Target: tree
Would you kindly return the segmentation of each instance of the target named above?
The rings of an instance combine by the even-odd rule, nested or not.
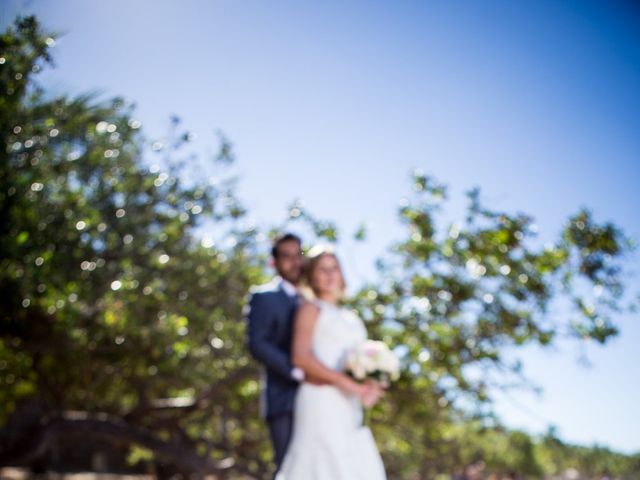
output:
[[[448,425],[473,419],[491,420],[489,388],[503,388],[512,381],[522,384],[521,364],[505,362],[504,349],[534,343],[544,346],[552,344],[556,337],[566,335],[604,343],[618,332],[611,317],[620,311],[624,290],[620,278],[622,260],[632,245],[618,227],[609,223],[599,224],[585,209],[568,219],[560,237],[554,244],[538,247],[534,241],[537,230],[532,218],[527,215],[493,211],[481,205],[478,189],[470,192],[466,221],[438,227],[438,215],[446,198],[446,187],[418,171],[413,177],[415,195],[401,206],[399,214],[406,227],[406,240],[396,244],[391,256],[380,261],[380,282],[362,290],[353,303],[363,317],[370,320],[373,330],[390,344],[401,346],[406,375],[392,394],[392,400],[379,410],[380,418],[403,418],[391,426],[381,421],[378,438],[392,438],[391,429],[405,426],[405,445],[424,445],[423,477],[429,478],[439,472],[452,469],[457,461],[455,442],[447,440]],[[550,305],[562,305],[567,312],[560,316],[550,314]],[[407,465],[401,458],[390,460],[390,464]],[[415,398],[421,398],[421,405],[415,406]],[[392,449],[387,457],[396,456]]]
[[[60,436],[80,431],[140,445],[189,471],[222,470],[230,453],[246,449],[245,470],[257,475],[264,469],[261,437],[254,421],[238,432],[231,427],[256,409],[256,366],[250,365],[242,341],[242,304],[249,286],[260,281],[262,272],[254,251],[254,231],[241,231],[237,221],[245,212],[235,196],[232,178],[213,185],[207,182],[185,184],[180,175],[180,147],[189,137],[176,132],[177,144],[150,166],[144,166],[145,141],[130,108],[120,98],[95,104],[90,96],[49,98],[29,81],[48,56],[51,39],[42,33],[35,18],[26,18],[2,35],[0,51],[4,52],[0,87],[6,94],[1,103],[3,139],[0,212],[2,220],[0,285],[2,289],[0,361],[0,417],[6,423],[0,442],[1,462],[33,459]],[[214,223],[219,244],[197,239],[193,232],[205,216]],[[220,163],[232,158],[228,143],[222,144]],[[196,454],[203,445],[210,457]]]

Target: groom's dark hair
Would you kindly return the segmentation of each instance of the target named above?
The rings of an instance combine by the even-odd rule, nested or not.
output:
[[[281,244],[288,241],[296,241],[301,247],[302,243],[301,238],[292,233],[286,233],[276,237],[273,242],[273,245],[271,251],[272,256],[275,260],[279,255],[278,249]]]

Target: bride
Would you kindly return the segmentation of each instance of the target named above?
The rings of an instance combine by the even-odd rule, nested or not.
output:
[[[298,389],[294,411],[294,422],[292,439],[281,468],[276,476],[276,480],[384,480],[386,477],[382,461],[369,428],[362,426],[362,407],[372,407],[383,394],[381,387],[373,381],[361,385],[344,373],[344,362],[347,351],[365,340],[367,335],[363,322],[354,314],[338,305],[345,288],[342,272],[335,254],[328,250],[317,247],[309,252],[305,273],[306,282],[313,295],[313,299],[299,308],[295,320],[292,356],[294,365],[303,369],[307,380]]]

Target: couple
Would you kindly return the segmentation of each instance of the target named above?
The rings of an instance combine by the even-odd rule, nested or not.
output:
[[[280,277],[270,284],[254,290],[249,304],[248,321],[248,345],[253,356],[266,368],[266,402],[263,406],[275,454],[276,480],[382,480],[386,478],[383,464],[369,428],[362,426],[363,407],[372,407],[384,393],[376,382],[358,383],[344,372],[344,360],[348,350],[366,340],[367,334],[363,322],[351,312],[338,306],[346,285],[336,255],[327,249],[312,248],[303,263],[301,240],[291,233],[276,238],[272,249],[273,265]],[[302,296],[299,287],[309,289],[308,300]]]

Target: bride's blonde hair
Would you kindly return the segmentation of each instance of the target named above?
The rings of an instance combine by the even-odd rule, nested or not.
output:
[[[341,283],[340,290],[338,294],[338,299],[341,300],[344,298],[346,290],[346,285],[342,268],[340,263],[333,249],[327,245],[316,245],[309,250],[305,256],[305,262],[303,267],[302,280],[302,288],[305,295],[308,299],[318,298],[317,291],[313,284],[313,277],[319,263],[320,259],[326,256],[330,256],[334,258],[338,267],[340,274]]]

